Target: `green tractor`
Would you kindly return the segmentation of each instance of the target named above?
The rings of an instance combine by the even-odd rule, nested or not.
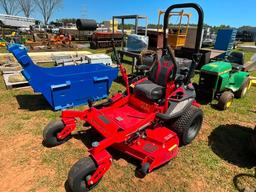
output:
[[[218,61],[212,62],[203,66],[200,73],[199,85],[197,86],[197,90],[199,98],[210,102],[214,99],[218,100],[217,108],[221,110],[225,110],[230,107],[232,103],[234,98],[243,98],[246,94],[251,85],[248,72],[243,71],[244,61],[244,54],[239,52],[233,52],[223,61]]]

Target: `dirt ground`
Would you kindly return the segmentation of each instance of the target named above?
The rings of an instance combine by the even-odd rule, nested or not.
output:
[[[245,98],[241,100],[235,100],[232,108],[227,111],[221,112],[214,109],[209,105],[203,105],[204,115],[204,123],[200,134],[192,144],[181,148],[178,157],[174,159],[166,165],[156,170],[143,179],[135,178],[135,169],[138,164],[128,157],[114,151],[114,158],[113,165],[96,188],[93,190],[100,192],[115,192],[119,191],[126,192],[140,192],[145,191],[152,192],[189,191],[187,192],[212,191],[237,191],[237,189],[256,186],[256,180],[249,176],[255,174],[255,159],[250,148],[250,136],[256,123],[256,105],[255,101],[256,87],[253,87]],[[61,112],[53,112],[42,96],[35,94],[30,89],[16,90],[6,90],[1,79],[0,87],[0,191],[7,192],[46,192],[69,191],[66,184],[67,174],[71,166],[81,158],[88,155],[85,145],[79,138],[75,138],[63,145],[55,148],[49,149],[43,147],[42,142],[42,131],[45,125],[51,120],[58,118]],[[81,136],[93,138],[93,134]],[[112,89],[112,93],[117,88],[115,84]]]

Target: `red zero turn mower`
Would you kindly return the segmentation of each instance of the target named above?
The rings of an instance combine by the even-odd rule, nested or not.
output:
[[[90,108],[83,111],[77,111],[67,110],[62,112],[61,120],[50,124],[44,129],[44,144],[49,147],[53,147],[62,144],[71,138],[71,132],[76,129],[76,119],[80,119],[84,121],[99,133],[103,138],[102,140],[93,142],[89,150],[90,156],[82,159],[75,164],[71,169],[68,176],[68,183],[71,189],[75,192],[83,192],[92,189],[100,180],[110,167],[112,162],[112,157],[107,148],[112,147],[133,157],[141,161],[141,165],[137,172],[142,177],[169,161],[177,155],[180,144],[186,145],[190,143],[197,135],[201,127],[203,119],[203,114],[198,103],[195,100],[195,91],[190,81],[193,72],[200,59],[199,48],[201,34],[203,23],[203,12],[199,5],[190,3],[192,4],[180,4],[174,5],[168,8],[165,14],[164,23],[164,33],[167,31],[169,14],[174,8],[192,8],[196,9],[199,15],[196,50],[193,59],[193,63],[189,69],[178,69],[173,53],[167,45],[167,38],[164,38],[164,42],[163,55],[150,70],[148,76],[134,81],[132,85],[129,85],[127,74],[121,63],[119,66],[122,76],[126,84],[126,89],[125,93],[117,93],[105,103],[97,106],[92,106],[92,103],[88,104]]]

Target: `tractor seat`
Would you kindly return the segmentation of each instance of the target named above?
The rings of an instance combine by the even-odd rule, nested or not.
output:
[[[134,93],[139,96],[143,96],[151,100],[158,100],[164,97],[165,89],[166,85],[169,80],[174,66],[171,58],[167,55],[165,55],[151,67],[149,72],[148,75],[148,80],[146,80],[136,85],[134,89]]]
[[[244,65],[245,61],[244,60],[245,57],[243,52],[232,52],[227,56],[226,60],[231,63],[240,65]]]
[[[162,98],[163,98],[164,92],[165,92],[165,88],[161,86],[156,84],[149,80],[146,80],[141,83],[135,86],[134,91],[135,94],[141,97],[146,97],[151,100],[158,100]]]

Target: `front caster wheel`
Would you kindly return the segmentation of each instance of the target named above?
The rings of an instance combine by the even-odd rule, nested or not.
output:
[[[68,141],[71,137],[71,135],[68,135],[65,139],[61,140],[60,141],[57,137],[58,133],[59,133],[63,130],[65,126],[63,122],[64,121],[59,120],[58,121],[50,122],[45,128],[43,132],[43,142],[44,146],[49,147],[49,148],[57,146],[62,144]]]
[[[84,158],[80,159],[77,163],[76,162],[70,170],[68,176],[68,182],[70,189],[74,192],[86,192],[90,190],[95,187],[98,183],[92,184],[93,185],[88,185],[87,182],[90,179],[92,174],[96,171],[97,167],[94,161],[91,157],[86,157],[88,158]]]
[[[150,163],[149,165],[149,163],[145,163],[143,164],[142,164],[140,168],[136,171],[136,175],[140,178],[144,178],[149,172]]]

